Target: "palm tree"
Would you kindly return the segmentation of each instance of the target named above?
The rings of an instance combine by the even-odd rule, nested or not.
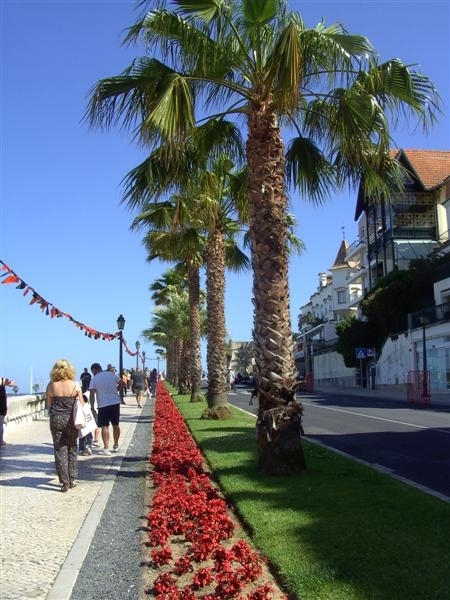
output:
[[[170,301],[172,295],[180,290],[187,290],[187,281],[184,267],[177,265],[175,267],[169,269],[159,278],[154,281],[149,287],[149,289],[152,293],[151,298],[154,303],[158,305],[167,305]]]
[[[308,30],[298,12],[288,12],[283,0],[203,0],[186,2],[181,0],[170,3],[175,9],[154,9],[129,30],[126,42],[142,40],[150,55],[136,60],[119,76],[101,80],[93,89],[88,116],[92,125],[108,126],[117,122],[132,130],[144,144],[157,145],[163,141],[180,139],[191,131],[197,121],[226,114],[242,118],[247,131],[248,202],[253,278],[255,356],[260,397],[259,428],[259,465],[267,472],[283,472],[305,468],[300,443],[292,456],[300,425],[300,408],[287,418],[286,405],[293,397],[296,374],[290,318],[285,214],[287,209],[286,174],[292,184],[314,201],[322,201],[329,192],[361,180],[366,192],[383,194],[395,183],[400,186],[400,167],[388,152],[391,141],[390,124],[403,115],[416,116],[425,127],[432,122],[438,109],[439,97],[430,80],[396,59],[380,64],[371,43],[361,35],[349,35],[340,23],[326,27],[323,22]],[[269,425],[277,422],[277,411],[282,413],[290,433],[285,436]],[[281,132],[282,126],[296,132],[286,151]],[[291,441],[284,446],[283,437]]]
[[[134,226],[153,227],[151,234],[147,234],[145,242],[149,250],[152,245],[152,253],[161,257],[183,257],[187,264],[191,263],[194,256],[199,267],[203,262],[206,268],[207,306],[207,354],[208,388],[207,395],[208,409],[204,415],[216,418],[228,418],[225,351],[225,268],[241,271],[249,266],[248,259],[235,242],[242,228],[237,219],[237,211],[245,212],[242,204],[245,200],[242,184],[242,173],[233,171],[233,164],[228,157],[221,156],[214,159],[210,165],[203,163],[204,169],[209,166],[211,170],[202,170],[198,166],[195,172],[191,166],[191,181],[178,184],[183,190],[183,194],[174,194],[168,201],[145,204],[141,214],[134,220]],[[200,399],[200,364],[199,360],[192,377],[193,385],[191,400]],[[147,198],[156,185],[152,180],[142,187]],[[139,170],[133,173],[135,181],[138,174],[140,182],[144,181]],[[192,282],[196,274],[190,269],[188,281]],[[162,178],[160,174],[156,188],[160,191]],[[192,298],[198,285],[193,288],[190,283],[190,291]],[[193,345],[197,339],[195,328],[192,333]]]
[[[158,207],[164,197],[172,193],[169,199],[173,204],[172,227],[196,229],[207,239],[203,255],[206,271],[207,293],[207,331],[208,409],[203,416],[228,417],[225,353],[224,347],[225,333],[225,267],[238,271],[249,267],[249,261],[234,241],[240,236],[247,217],[246,172],[242,165],[244,153],[241,134],[235,124],[223,119],[211,119],[205,124],[193,129],[188,136],[159,146],[140,164],[124,178],[125,190],[123,200],[131,209],[139,207],[143,211],[151,210],[152,216],[151,221],[159,227],[158,219],[162,219],[160,224],[164,227],[168,226],[164,210]],[[135,224],[145,226],[147,219],[145,212],[135,219]],[[235,169],[234,160],[241,166]]]
[[[239,345],[236,351],[234,361],[233,361],[237,371],[241,373],[248,373],[254,357],[254,342],[244,342]]]
[[[167,201],[163,203],[146,204],[143,212],[135,218],[131,228],[146,227],[144,243],[149,255],[148,261],[157,258],[164,261],[178,262],[179,268],[183,264],[187,281],[189,304],[189,355],[182,357],[187,366],[187,372],[183,367],[183,373],[190,373],[183,379],[179,378],[179,391],[182,395],[190,391],[192,403],[203,399],[200,386],[201,382],[201,359],[200,346],[201,332],[200,309],[200,276],[199,271],[203,261],[202,255],[205,245],[205,239],[195,227],[176,227],[177,215],[179,208],[179,202],[174,203]]]
[[[178,235],[172,244],[175,233],[170,231],[166,238],[164,232],[168,233],[171,222],[167,218],[167,205],[158,205],[154,211],[149,210],[145,213],[136,217],[131,228],[138,227],[145,223],[147,231],[145,243],[150,253],[149,261],[153,259],[156,253],[161,260],[168,260],[173,262],[186,254],[187,259],[183,262],[178,262],[175,267],[167,271],[149,287],[152,292],[152,300],[158,305],[168,305],[180,291],[187,291],[189,300],[189,329],[190,337],[189,350],[189,379],[179,380],[180,388],[180,393],[187,393],[189,387],[191,394],[191,403],[204,399],[200,389],[201,367],[200,339],[202,334],[202,306],[204,299],[200,289],[199,266],[195,259],[196,254],[192,250],[192,242],[183,246],[183,238]],[[179,253],[180,243],[183,251]],[[161,219],[161,212],[166,218]],[[187,238],[192,240],[192,235]]]
[[[143,335],[146,340],[151,341],[162,347],[166,350],[167,370],[167,377],[175,386],[179,387],[189,378],[189,373],[187,368],[189,364],[189,301],[187,292],[183,292],[174,294],[170,302],[166,305],[156,307],[153,314],[151,327],[143,331]]]
[[[203,413],[203,417],[220,418],[228,418],[230,414],[228,403],[227,368],[225,343],[226,335],[225,304],[225,272],[227,268],[237,272],[249,268],[249,261],[236,242],[242,231],[242,225],[238,217],[238,212],[242,217],[246,211],[246,189],[242,187],[243,171],[233,171],[233,164],[227,156],[220,156],[207,165],[204,172],[198,174],[199,184],[195,204],[204,221],[207,233],[207,244],[205,250],[207,305],[207,356],[208,388],[207,393],[208,409]]]

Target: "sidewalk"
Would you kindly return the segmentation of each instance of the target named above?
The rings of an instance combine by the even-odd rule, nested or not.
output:
[[[134,397],[129,395],[124,398],[127,404],[121,406],[121,432],[119,453],[110,457],[101,455],[94,447],[92,457],[78,456],[78,485],[67,493],[62,495],[55,469],[52,441],[47,418],[27,423],[5,427],[5,439],[7,443],[0,451],[0,508],[2,544],[0,549],[1,567],[0,600],[20,600],[31,599],[66,600],[71,597],[72,590],[99,523],[115,481],[122,469],[125,456],[142,413],[153,413],[153,400],[147,399],[143,409],[137,408]],[[151,436],[151,427],[147,418],[144,426],[148,429],[148,443]]]

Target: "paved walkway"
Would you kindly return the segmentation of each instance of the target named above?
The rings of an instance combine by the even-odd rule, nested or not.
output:
[[[69,600],[85,557],[89,549],[125,455],[132,439],[141,411],[135,404],[134,398],[128,396],[126,400],[129,404],[122,406],[120,452],[110,457],[104,456],[95,450],[92,457],[79,457],[79,485],[63,495],[55,471],[52,442],[47,418],[18,425],[10,425],[5,428],[5,439],[7,443],[0,451],[0,517],[1,547],[0,600]],[[432,397],[431,408],[450,406],[450,393],[443,393]],[[404,394],[397,397],[392,392],[365,390],[366,396],[404,399]],[[349,388],[341,388],[338,392],[350,394]],[[353,388],[354,393],[361,393],[360,389]]]
[[[0,451],[0,479],[1,547],[0,600],[27,600],[32,599],[65,600],[70,598],[71,592],[97,527],[138,421],[141,410],[136,406],[134,397],[128,396],[126,405],[121,407],[121,433],[119,453],[110,457],[101,455],[98,448],[91,457],[79,456],[78,466],[79,484],[66,494],[61,493],[55,469],[52,441],[47,418],[27,423],[5,426],[5,437],[7,443]]]

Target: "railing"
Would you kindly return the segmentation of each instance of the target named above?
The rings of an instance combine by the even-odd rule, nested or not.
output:
[[[443,304],[427,307],[419,311],[408,314],[409,329],[413,329],[437,323],[437,322],[450,320],[450,302],[448,302]]]
[[[8,395],[7,406],[8,406],[7,415],[5,419],[5,423],[10,424],[19,424],[19,423],[32,421],[46,416],[46,399],[45,394],[38,394],[34,395],[24,395],[14,396]]]

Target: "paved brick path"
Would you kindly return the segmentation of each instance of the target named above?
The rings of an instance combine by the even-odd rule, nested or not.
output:
[[[0,517],[1,545],[0,600],[29,600],[33,599],[64,600],[69,598],[80,567],[87,552],[135,428],[140,411],[130,397],[130,405],[121,406],[121,433],[119,453],[111,457],[103,456],[95,449],[92,457],[79,456],[78,468],[79,482],[75,488],[64,494],[60,492],[60,486],[55,472],[52,440],[47,419],[5,427],[6,445],[0,449]]]

